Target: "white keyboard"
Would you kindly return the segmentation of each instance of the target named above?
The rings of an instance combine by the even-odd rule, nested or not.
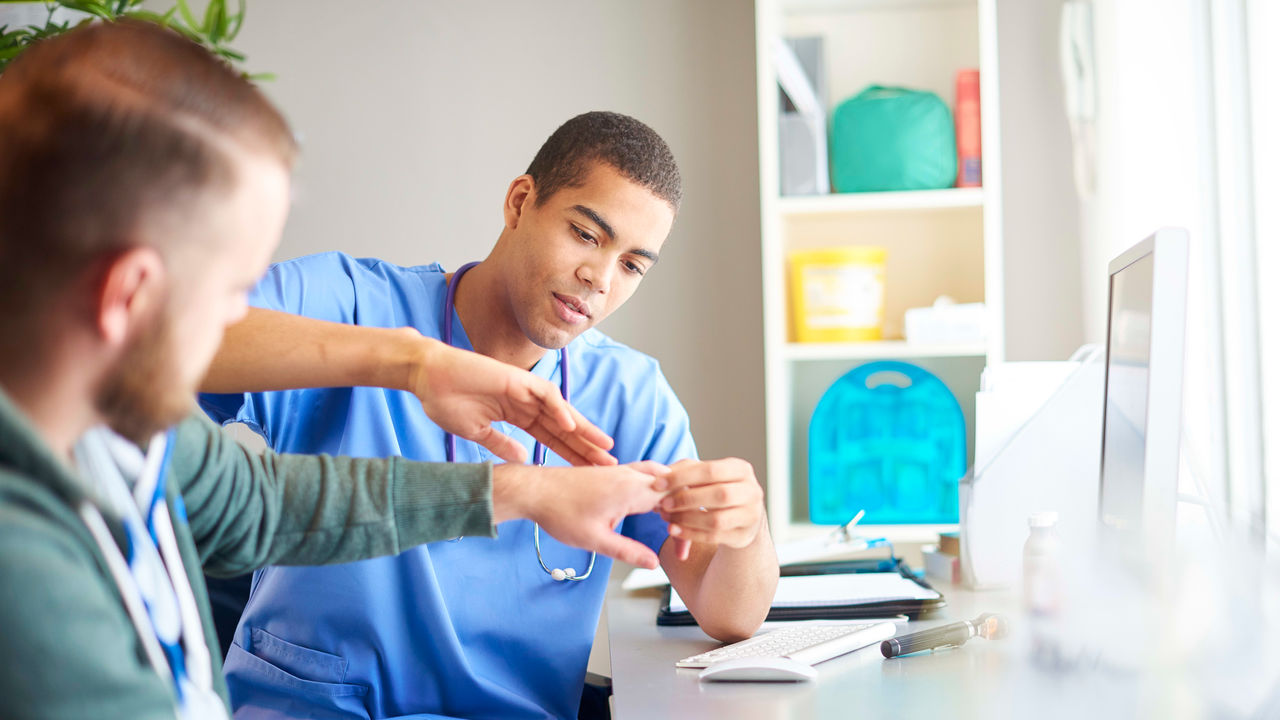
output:
[[[881,621],[872,623],[831,625],[807,624],[788,626],[729,645],[680,660],[675,665],[681,668],[703,668],[722,661],[760,657],[781,657],[812,665],[893,637],[896,631],[894,623]]]

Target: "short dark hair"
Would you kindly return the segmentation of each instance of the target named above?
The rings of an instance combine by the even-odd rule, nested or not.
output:
[[[576,116],[563,124],[545,141],[526,171],[535,181],[536,203],[540,205],[562,188],[581,186],[592,162],[605,163],[668,203],[677,212],[682,198],[682,180],[672,152],[666,143],[652,128],[631,117],[614,112],[594,111]]]
[[[140,237],[160,213],[180,213],[202,201],[209,191],[229,190],[234,179],[233,148],[264,154],[291,168],[296,152],[295,140],[284,118],[247,79],[197,44],[159,25],[131,21],[94,23],[29,46],[0,76],[0,317],[0,330],[14,327],[13,315],[32,315],[41,303],[99,260],[146,241],[164,252],[182,239]]]

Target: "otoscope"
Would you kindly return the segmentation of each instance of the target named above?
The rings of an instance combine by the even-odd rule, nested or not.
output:
[[[1007,624],[1003,617],[995,614],[986,613],[971,621],[963,621],[886,640],[881,643],[881,651],[886,659],[930,649],[961,646],[971,638],[977,636],[989,639],[999,639],[1007,634]]]

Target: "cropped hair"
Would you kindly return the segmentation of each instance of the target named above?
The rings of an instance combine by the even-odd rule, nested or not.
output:
[[[667,144],[653,129],[636,119],[614,112],[595,111],[579,115],[565,122],[544,142],[526,172],[533,178],[536,192],[536,202],[539,206],[562,188],[581,186],[593,163],[604,163],[668,203],[673,211],[678,211],[682,197],[682,179],[673,155]]]

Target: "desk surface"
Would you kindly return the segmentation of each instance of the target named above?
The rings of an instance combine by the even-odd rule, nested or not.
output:
[[[817,665],[818,680],[806,683],[699,683],[696,670],[675,668],[675,660],[718,646],[696,627],[660,627],[654,622],[660,601],[657,592],[629,593],[614,586],[608,600],[608,624],[614,695],[614,717],[620,720],[643,718],[731,718],[744,720],[794,718],[1022,718],[1197,717],[1176,693],[1147,675],[1089,670],[1055,671],[1039,669],[1029,661],[1029,642],[1015,631],[1010,638],[998,641],[972,640],[961,648],[884,660],[877,645]],[[929,619],[908,624],[908,632],[977,616],[983,612],[1002,611],[1017,617],[1015,600],[1007,593],[976,593],[934,582],[948,599],[948,607]]]

